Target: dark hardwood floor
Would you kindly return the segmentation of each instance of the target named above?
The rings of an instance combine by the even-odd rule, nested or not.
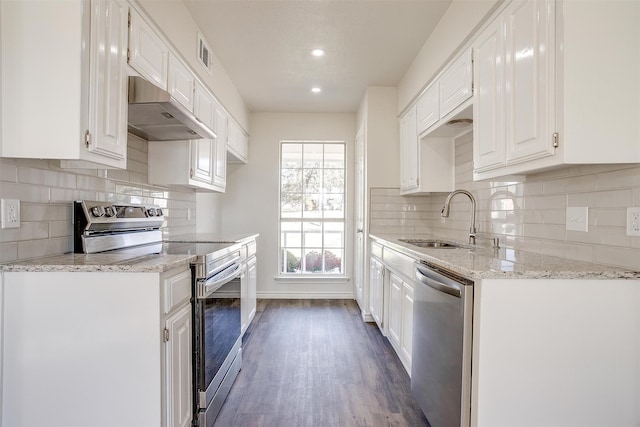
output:
[[[375,325],[365,323],[361,320],[359,308],[354,300],[259,300],[256,317],[245,335],[243,350],[243,367],[214,425],[218,427],[231,426],[429,426],[410,392],[410,379],[394,351]]]

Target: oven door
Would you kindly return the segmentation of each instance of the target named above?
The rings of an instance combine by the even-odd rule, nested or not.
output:
[[[240,284],[241,266],[232,266],[208,280],[197,281],[198,296],[195,300],[194,321],[195,365],[195,404],[196,418],[200,427],[208,427],[212,425],[226,397],[241,366],[241,319]]]

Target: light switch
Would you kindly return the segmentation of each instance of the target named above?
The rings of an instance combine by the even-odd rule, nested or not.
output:
[[[588,207],[567,207],[566,214],[566,230],[588,232]]]

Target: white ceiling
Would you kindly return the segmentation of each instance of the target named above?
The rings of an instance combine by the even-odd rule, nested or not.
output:
[[[396,86],[452,0],[183,0],[196,21],[214,53],[222,64],[251,111],[269,112],[356,112],[367,86]],[[323,58],[311,57],[310,50],[319,47],[327,52]],[[312,94],[310,88],[315,85],[322,87],[321,94]]]

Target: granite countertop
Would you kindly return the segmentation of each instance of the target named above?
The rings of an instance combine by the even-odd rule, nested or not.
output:
[[[141,256],[135,256],[124,254],[78,254],[71,253],[60,255],[52,256],[5,264],[0,264],[0,271],[9,272],[162,272],[186,265],[195,259],[195,255],[182,255],[152,254]]]
[[[398,240],[407,236],[380,234],[370,234],[371,238],[411,257],[426,261],[456,272],[471,279],[506,279],[510,278],[525,279],[640,279],[640,271],[627,270],[623,268],[573,260],[507,248],[498,248],[464,245],[464,248],[449,248],[445,249],[429,248],[421,248]],[[447,241],[429,236],[410,236],[414,239],[422,238]]]
[[[190,254],[176,254],[158,253],[150,254],[134,249],[109,253],[87,254],[79,254],[71,253],[0,264],[0,272],[134,272],[162,272],[188,264],[197,257]],[[236,243],[247,243],[257,238],[259,234],[208,234],[189,234],[166,237],[164,242]]]

